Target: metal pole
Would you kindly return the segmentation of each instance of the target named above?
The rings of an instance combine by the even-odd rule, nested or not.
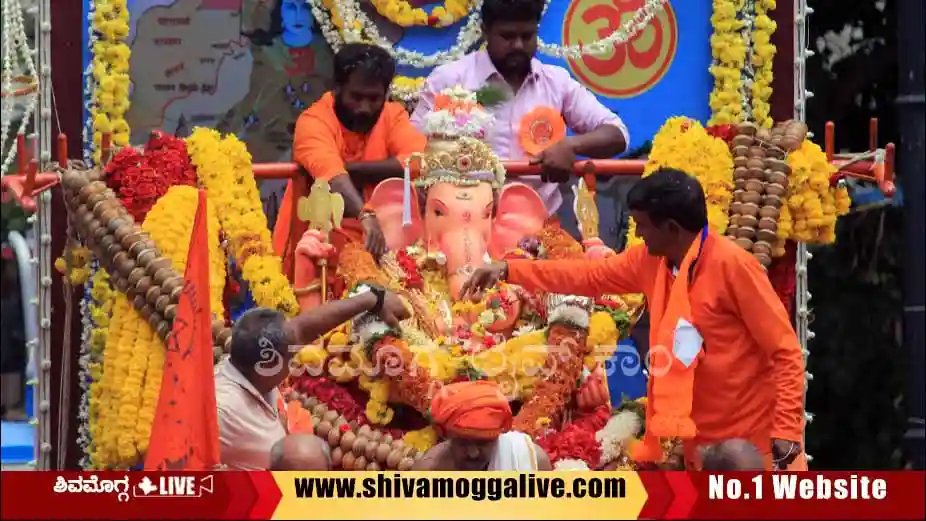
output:
[[[904,259],[903,284],[904,312],[903,316],[904,344],[911,355],[911,370],[907,395],[908,427],[905,436],[908,459],[916,470],[924,470],[924,417],[924,385],[926,385],[924,347],[926,320],[924,316],[924,298],[926,291],[924,280],[924,207],[926,166],[924,162],[924,117],[924,68],[923,53],[924,31],[924,0],[901,0],[897,3],[899,96],[896,101],[900,128],[900,149],[898,153],[898,169],[904,201],[904,234],[906,254]]]

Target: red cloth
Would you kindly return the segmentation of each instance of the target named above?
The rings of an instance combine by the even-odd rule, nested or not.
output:
[[[789,240],[786,244],[786,253],[781,257],[774,259],[768,270],[768,277],[777,295],[778,295],[789,315],[793,317],[793,307],[796,283],[796,243]]]
[[[198,206],[192,233],[183,291],[179,299],[178,310],[168,342],[160,394],[150,438],[149,448],[145,460],[145,470],[209,470],[220,464],[219,436],[213,367],[213,346],[211,330],[211,315],[207,306],[210,301],[207,215],[205,191],[200,190]]]

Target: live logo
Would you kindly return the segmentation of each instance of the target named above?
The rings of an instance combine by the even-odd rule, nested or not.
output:
[[[191,476],[160,476],[159,491],[159,495],[180,496],[197,496],[195,478]]]

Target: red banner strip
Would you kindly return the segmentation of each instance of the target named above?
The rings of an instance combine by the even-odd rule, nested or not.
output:
[[[641,472],[640,476],[647,490],[648,498],[639,517],[645,519],[914,519],[924,519],[926,508],[923,491],[926,484],[926,473],[909,471],[885,472],[847,472],[753,473],[732,472],[728,473]]]
[[[282,496],[270,472],[102,472],[98,473],[5,471],[2,475],[0,518],[7,520],[46,519],[50,520],[159,519],[197,520],[210,519],[270,519]]]

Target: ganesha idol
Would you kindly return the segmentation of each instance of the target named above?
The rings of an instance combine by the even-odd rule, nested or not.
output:
[[[605,300],[554,294],[531,294],[517,286],[504,283],[488,291],[480,303],[460,301],[461,288],[475,270],[493,261],[509,258],[570,258],[597,257],[614,254],[588,231],[597,228],[596,210],[593,225],[582,225],[584,235],[592,238],[581,244],[555,225],[546,225],[547,211],[541,198],[529,185],[506,182],[504,165],[481,139],[481,125],[468,124],[486,115],[471,99],[428,115],[433,126],[426,151],[411,160],[404,179],[390,179],[377,184],[366,206],[377,215],[389,249],[377,263],[360,243],[349,243],[338,249],[336,273],[328,278],[347,290],[334,295],[346,296],[351,289],[373,281],[402,297],[412,314],[402,325],[402,339],[434,381],[446,383],[461,378],[494,378],[516,402],[528,403],[535,385],[544,380],[543,369],[553,354],[546,344],[565,334],[554,330],[558,324],[581,330],[579,349],[573,351],[571,386],[583,372],[594,383],[582,393],[575,389],[577,403],[588,409],[609,401],[599,362],[613,353],[618,337],[629,327],[631,311],[618,298]],[[343,369],[370,366],[373,339],[386,333],[375,321],[357,320],[325,336],[318,345],[306,347],[297,359],[304,364],[324,367],[330,380],[368,390],[378,405],[366,407],[371,422],[392,427],[392,405],[410,404],[395,393],[396,382],[384,383],[382,378]],[[310,229],[296,247],[296,288],[318,285],[317,280],[332,253],[323,230]],[[321,299],[310,294],[300,296],[303,310],[316,306]],[[590,212],[588,206],[575,209],[580,220]],[[608,352],[593,352],[600,345]],[[335,343],[347,349],[332,349]]]

